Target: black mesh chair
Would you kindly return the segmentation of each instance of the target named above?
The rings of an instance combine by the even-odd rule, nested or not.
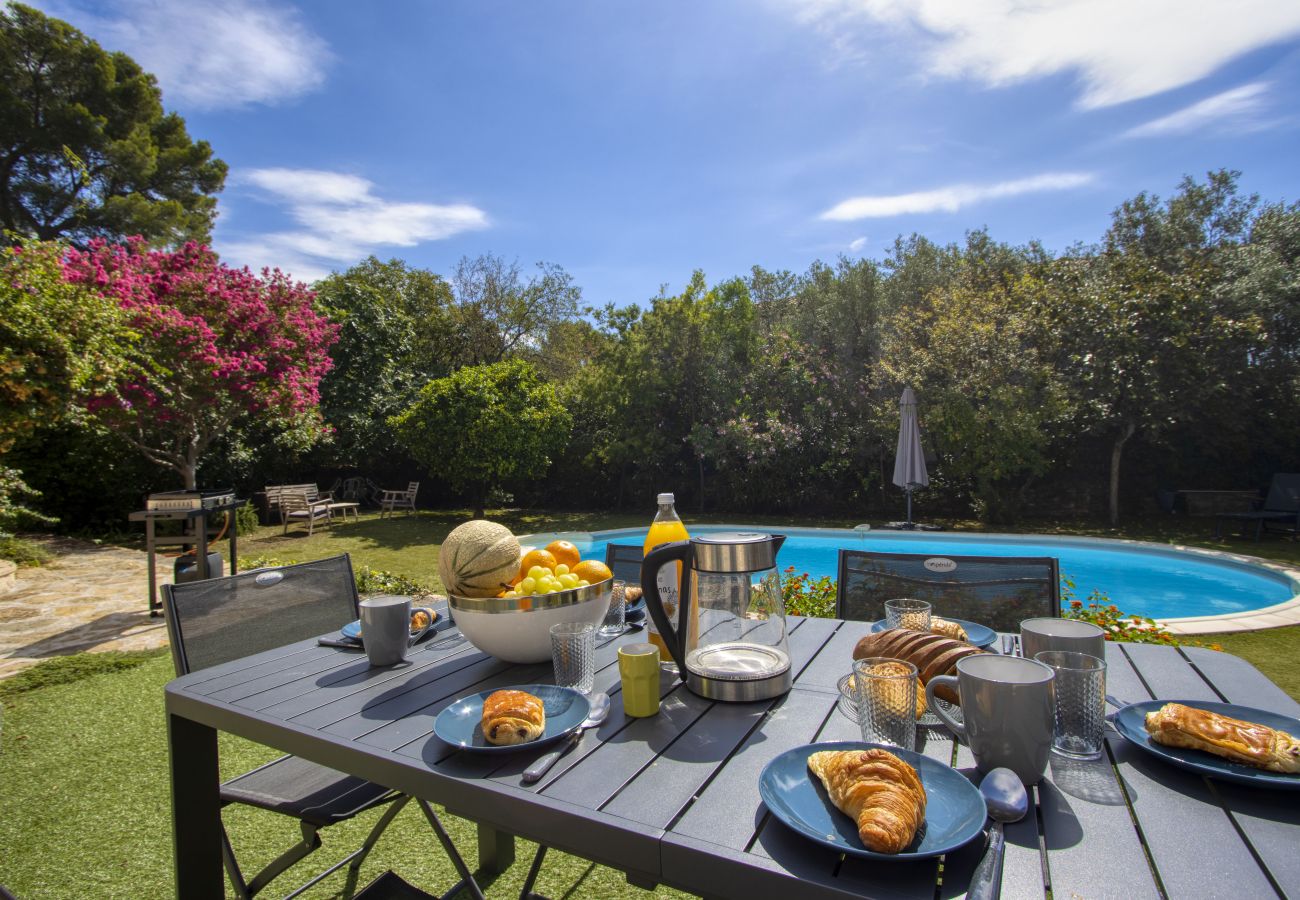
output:
[[[934,615],[977,622],[999,631],[1018,631],[1022,619],[1060,615],[1060,589],[1058,561],[1051,557],[1006,557],[892,553],[840,550],[835,616],[844,620],[874,621],[884,617],[884,601],[895,598],[913,598],[931,602]]]
[[[304,564],[244,572],[234,576],[163,586],[162,591],[173,658],[178,676],[336,630],[358,617],[358,597],[349,556],[344,555]],[[223,860],[237,897],[251,898],[282,873],[321,846],[319,830],[380,806],[387,806],[361,847],[287,896],[292,897],[341,868],[350,864],[346,894],[353,892],[360,867],[377,840],[410,798],[377,784],[292,756],[284,756],[224,783],[219,790],[222,806],[239,803],[294,817],[300,822],[302,838],[247,882],[244,878],[223,825]],[[448,895],[464,887],[478,900],[484,896],[429,803],[418,802],[461,878]]]
[[[639,545],[626,545],[610,543],[606,546],[605,564],[611,569],[614,578],[624,580],[630,585],[640,585],[641,565],[644,554],[643,548]]]

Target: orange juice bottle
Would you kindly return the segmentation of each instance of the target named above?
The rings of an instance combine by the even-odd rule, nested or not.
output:
[[[673,493],[660,493],[657,498],[658,510],[647,535],[643,548],[645,553],[664,543],[690,539],[687,530],[675,510]],[[678,620],[682,571],[681,563],[660,568],[657,581],[659,594],[669,619],[675,625]],[[661,662],[667,666],[675,666],[673,659],[652,618],[647,617],[648,641],[659,648]]]

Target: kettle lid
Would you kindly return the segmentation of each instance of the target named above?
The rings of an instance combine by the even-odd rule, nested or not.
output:
[[[779,544],[773,535],[765,533],[732,531],[711,533],[691,537],[694,569],[701,572],[728,573],[745,573],[775,568],[775,556]]]

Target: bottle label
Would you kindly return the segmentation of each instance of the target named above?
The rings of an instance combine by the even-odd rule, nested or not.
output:
[[[678,563],[672,563],[661,568],[657,574],[656,582],[659,595],[666,614],[675,632],[679,598]],[[648,631],[651,635],[658,636],[659,630],[653,619],[649,618],[647,622]]]

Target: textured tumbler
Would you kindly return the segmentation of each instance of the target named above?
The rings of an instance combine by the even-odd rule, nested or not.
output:
[[[584,694],[591,694],[594,682],[594,656],[595,626],[587,623],[559,623],[550,628],[552,655],[556,685],[572,688]]]
[[[1101,755],[1103,748],[1105,717],[1105,662],[1091,655],[1069,651],[1043,651],[1036,654],[1035,659],[1051,667],[1055,673],[1053,684],[1055,703],[1055,716],[1053,751],[1064,756],[1080,759],[1096,758]]]
[[[858,718],[863,741],[893,745],[909,750],[914,750],[916,733],[917,668],[909,662],[886,658],[869,658],[855,661],[854,671],[858,700]]]
[[[887,625],[891,628],[901,628],[925,632],[930,631],[931,619],[931,606],[929,602],[913,599],[892,599],[884,602]]]

